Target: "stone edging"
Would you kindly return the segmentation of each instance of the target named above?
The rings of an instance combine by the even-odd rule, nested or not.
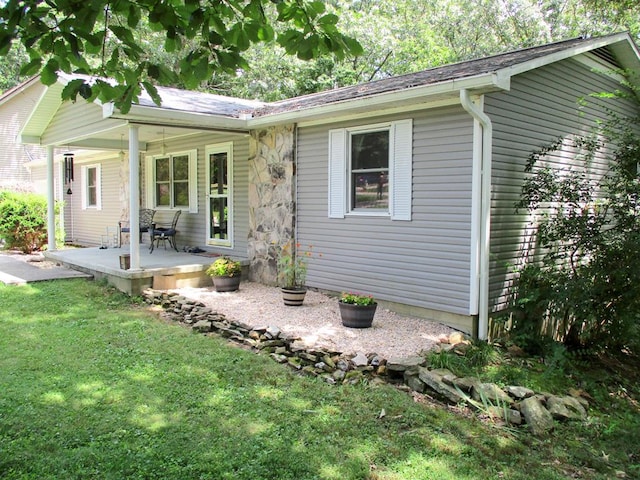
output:
[[[387,360],[374,353],[347,354],[308,346],[297,337],[287,335],[275,326],[252,327],[229,319],[201,303],[172,292],[147,289],[141,293],[146,302],[163,308],[165,317],[190,326],[194,332],[205,334],[214,333],[259,352],[267,353],[273,360],[306,374],[319,377],[330,384],[355,384],[365,379],[407,384],[410,389],[420,393],[428,392],[451,404],[466,404],[478,411],[516,426],[526,423],[533,434],[542,435],[554,428],[554,420],[584,420],[587,416],[588,402],[578,394],[563,396],[538,393],[520,386],[509,386],[503,389],[496,384],[484,383],[473,377],[458,378],[446,369],[430,369],[426,367],[427,359],[422,356]],[[461,334],[457,332],[439,340],[449,348],[460,350],[470,342]]]

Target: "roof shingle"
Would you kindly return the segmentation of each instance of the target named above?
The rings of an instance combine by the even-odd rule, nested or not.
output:
[[[590,41],[584,38],[577,38],[539,46],[527,48],[483,58],[436,67],[415,73],[408,74],[377,80],[371,82],[293,98],[267,104],[253,112],[255,117],[300,110],[307,108],[350,100],[422,86],[430,85],[490,73],[531,60],[571,48]]]

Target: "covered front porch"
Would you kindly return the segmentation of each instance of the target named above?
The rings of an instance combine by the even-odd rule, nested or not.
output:
[[[150,287],[162,289],[211,286],[211,280],[205,272],[209,265],[215,260],[216,254],[207,252],[195,254],[160,248],[150,253],[148,248],[143,244],[139,251],[139,257],[140,267],[136,269],[127,269],[121,268],[123,255],[130,255],[129,247],[102,249],[98,247],[84,248],[74,248],[45,252],[47,259],[57,262],[70,268],[91,274],[96,280],[105,279],[120,290],[131,295],[138,295],[146,288]]]
[[[128,113],[121,113],[110,104],[61,101],[61,93],[67,83],[76,77],[61,75],[57,83],[48,87],[20,133],[20,142],[48,147],[46,161],[32,165],[39,182],[46,188],[48,203],[47,222],[49,255],[70,266],[97,270],[98,276],[106,276],[122,290],[133,293],[152,283],[152,269],[169,266],[173,274],[195,277],[191,261],[178,260],[176,264],[164,253],[162,262],[149,256],[140,234],[140,209],[152,209],[155,213],[153,223],[166,227],[177,212],[182,213],[175,229],[179,246],[196,245],[240,259],[247,257],[248,205],[248,180],[249,132],[243,111],[262,104],[208,94],[161,88],[162,106],[155,105],[148,96],[141,96]],[[55,253],[58,233],[64,231],[64,240],[70,244],[88,246],[100,245],[102,236],[112,236],[114,227],[126,221],[130,245],[130,271],[120,271],[119,255],[103,250],[96,250],[101,256],[82,261],[88,253]],[[56,212],[56,202],[62,206]],[[124,277],[127,285],[120,285]]]

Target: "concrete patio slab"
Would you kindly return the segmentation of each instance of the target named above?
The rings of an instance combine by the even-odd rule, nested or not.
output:
[[[100,249],[96,247],[86,248],[75,248],[45,252],[46,258],[53,261],[90,274],[97,280],[104,279],[120,290],[131,295],[139,295],[145,288],[152,287],[160,289],[207,286],[211,285],[211,280],[204,272],[219,254],[208,252],[197,254],[185,252],[177,252],[171,249],[155,249],[153,253],[149,252],[147,245],[142,245],[140,249],[140,269],[125,269],[121,260],[121,256],[130,254],[129,247]],[[246,259],[237,259],[246,264]]]
[[[82,278],[92,278],[91,274],[70,269],[63,266],[51,265],[49,262],[46,266],[37,262],[31,262],[17,256],[4,253],[0,253],[0,282],[9,285],[22,285],[34,282],[59,279]]]

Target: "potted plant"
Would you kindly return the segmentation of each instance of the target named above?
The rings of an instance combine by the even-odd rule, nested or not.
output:
[[[372,323],[377,307],[377,303],[371,295],[348,292],[342,292],[339,302],[339,307],[343,325],[347,327],[356,328],[366,328],[371,327]]]
[[[290,306],[299,306],[303,304],[307,289],[305,285],[307,270],[307,259],[312,256],[311,246],[305,251],[300,251],[300,244],[293,245],[290,243],[283,247],[278,258],[277,266],[278,270],[278,283],[281,288],[284,304]]]
[[[221,292],[228,292],[238,290],[241,279],[241,265],[239,261],[232,260],[231,258],[225,256],[217,259],[210,265],[206,271],[207,275],[211,276],[215,287],[216,291]]]

